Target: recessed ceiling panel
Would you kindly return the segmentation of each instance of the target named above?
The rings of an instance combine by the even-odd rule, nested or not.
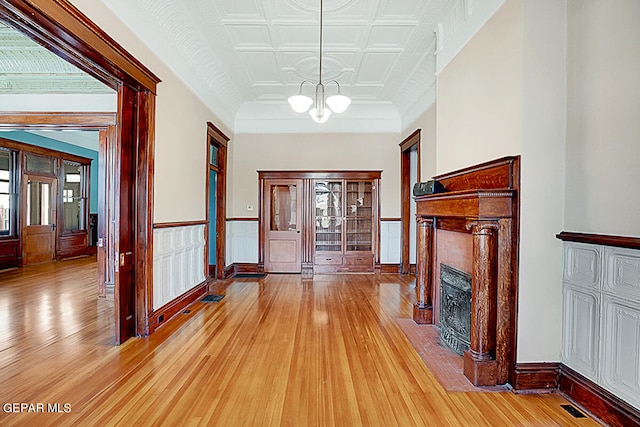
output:
[[[357,77],[358,83],[371,84],[383,84],[390,70],[397,60],[398,54],[396,53],[386,53],[376,52],[374,53],[365,53],[359,67]]]
[[[272,52],[247,52],[243,51],[238,53],[252,81],[258,84],[267,83],[281,82],[281,77],[275,54]]]
[[[259,2],[256,0],[226,0],[224,1],[216,1],[217,4],[221,11],[221,15],[222,20],[231,19],[242,19],[263,17],[262,9],[259,6]]]
[[[368,45],[368,48],[375,48],[404,50],[405,47],[415,30],[414,26],[379,25],[378,25],[372,28]]]
[[[411,21],[417,21],[417,17],[420,16],[425,7],[429,2],[429,0],[404,0],[400,1],[396,0],[381,0],[382,3],[380,15],[378,19],[384,20],[385,19],[401,19]]]
[[[271,39],[268,27],[265,25],[238,25],[234,24],[225,26],[232,41],[236,48],[242,48],[271,47],[272,45]]]

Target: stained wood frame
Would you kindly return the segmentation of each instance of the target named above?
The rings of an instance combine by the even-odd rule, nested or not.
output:
[[[0,0],[0,20],[22,33],[118,92],[117,131],[113,149],[118,158],[118,179],[116,215],[119,220],[118,241],[121,263],[115,295],[116,315],[116,344],[136,334],[145,336],[149,331],[148,320],[152,307],[152,242],[153,164],[156,85],[161,81],[157,77],[76,8],[66,0]]]
[[[23,162],[24,154],[36,154],[52,158],[56,162],[58,169],[55,174],[45,174],[29,171],[29,175],[40,175],[57,178],[59,190],[63,188],[63,182],[61,165],[62,161],[70,161],[88,167],[92,160],[81,156],[10,140],[0,137],[0,145],[20,153],[19,163]],[[87,205],[84,218],[85,230],[66,231],[56,218],[56,243],[55,247],[56,259],[62,259],[68,257],[87,254],[89,234],[89,209]],[[22,267],[22,226],[21,219],[23,214],[20,203],[18,210],[19,214],[16,218],[16,235],[8,238],[0,238],[0,251],[3,255],[2,265],[8,267]],[[17,164],[17,176],[16,188],[22,188],[22,181],[26,172],[21,164]],[[31,128],[36,127],[38,123],[29,123],[35,116],[31,116],[25,119],[25,123],[20,124],[15,120],[16,126],[11,128]],[[63,210],[62,193],[55,200],[58,217]],[[84,240],[84,245],[65,249],[63,243]],[[87,194],[90,176],[87,172],[82,191]],[[6,255],[13,251],[16,255],[13,260],[9,260]],[[14,246],[15,250],[10,250],[9,246]]]
[[[421,129],[418,129],[399,144],[401,152],[401,253],[400,274],[410,274],[411,270],[410,261],[410,226],[416,226],[415,218],[411,218],[410,210],[411,212],[412,194],[410,169],[411,163],[411,152],[417,151],[417,176],[419,181],[421,176],[420,159],[420,151]]]
[[[206,192],[205,198],[206,208],[206,216],[205,233],[206,237],[205,254],[205,277],[212,275],[218,279],[223,279],[226,262],[225,256],[226,252],[226,186],[227,146],[230,139],[219,129],[212,122],[207,122],[207,149]],[[217,173],[216,188],[216,267],[214,272],[210,272],[209,259],[209,234],[210,214],[209,210],[210,196],[210,171],[213,170]],[[218,165],[217,167],[210,164],[210,149],[212,144],[218,148]]]
[[[269,180],[284,180],[299,179],[303,181],[302,198],[301,245],[301,261],[302,277],[312,277],[314,273],[314,244],[315,220],[314,203],[312,199],[313,190],[312,185],[313,180],[333,179],[356,180],[373,180],[376,186],[375,207],[373,211],[374,225],[374,236],[372,249],[374,266],[374,271],[380,272],[381,268],[380,261],[380,205],[378,195],[382,171],[363,170],[353,171],[341,171],[293,170],[291,171],[257,171],[259,183],[259,211],[258,261],[257,272],[264,272],[265,247],[266,239],[266,219],[269,215],[265,212],[266,188],[265,183]]]

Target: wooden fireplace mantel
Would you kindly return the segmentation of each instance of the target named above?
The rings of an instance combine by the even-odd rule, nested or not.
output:
[[[435,264],[437,260],[435,254],[437,229],[444,229],[472,234],[473,240],[472,276],[471,331],[470,349],[464,352],[464,374],[476,387],[508,383],[514,374],[515,358],[515,307],[517,275],[519,156],[505,158],[435,177],[444,185],[446,192],[416,198],[417,208],[417,302],[414,308],[414,320],[418,323],[433,323],[433,297]]]

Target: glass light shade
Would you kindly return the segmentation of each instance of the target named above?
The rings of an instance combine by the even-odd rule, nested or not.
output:
[[[341,113],[345,111],[349,106],[351,102],[350,98],[346,96],[341,94],[337,94],[329,97],[326,99],[326,103],[333,112],[337,113]]]
[[[327,109],[324,109],[324,114],[320,117],[319,118],[316,114],[316,109],[312,108],[309,112],[310,115],[315,122],[319,123],[323,123],[327,121],[331,114],[331,110]]]
[[[306,112],[313,103],[313,100],[309,97],[301,94],[297,94],[288,98],[288,101],[292,109],[296,112],[301,113]]]

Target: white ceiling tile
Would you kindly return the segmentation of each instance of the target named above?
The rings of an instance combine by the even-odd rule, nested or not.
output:
[[[376,52],[372,52],[363,54],[362,60],[357,71],[357,80],[362,83],[375,84],[384,83],[385,79],[398,57],[398,53]]]
[[[245,121],[253,108],[243,109],[245,105],[269,105],[268,111],[273,111],[273,103],[281,103],[282,108],[288,108],[285,98],[296,92],[302,80],[317,81],[319,72],[319,0],[101,0],[160,58],[215,111],[232,130],[241,110]],[[472,15],[466,5],[468,0],[324,0],[323,57],[323,81],[337,79],[343,92],[351,96],[359,112],[387,111],[415,114],[415,106],[434,94],[436,59],[441,69],[505,0],[473,0]],[[445,34],[445,47],[435,58],[434,29],[442,23]],[[32,77],[24,76],[23,82]]]
[[[239,25],[235,24],[225,26],[232,41],[234,46],[237,48],[262,48],[267,47],[271,48],[272,44],[269,28],[265,25],[253,25],[255,24]]]

